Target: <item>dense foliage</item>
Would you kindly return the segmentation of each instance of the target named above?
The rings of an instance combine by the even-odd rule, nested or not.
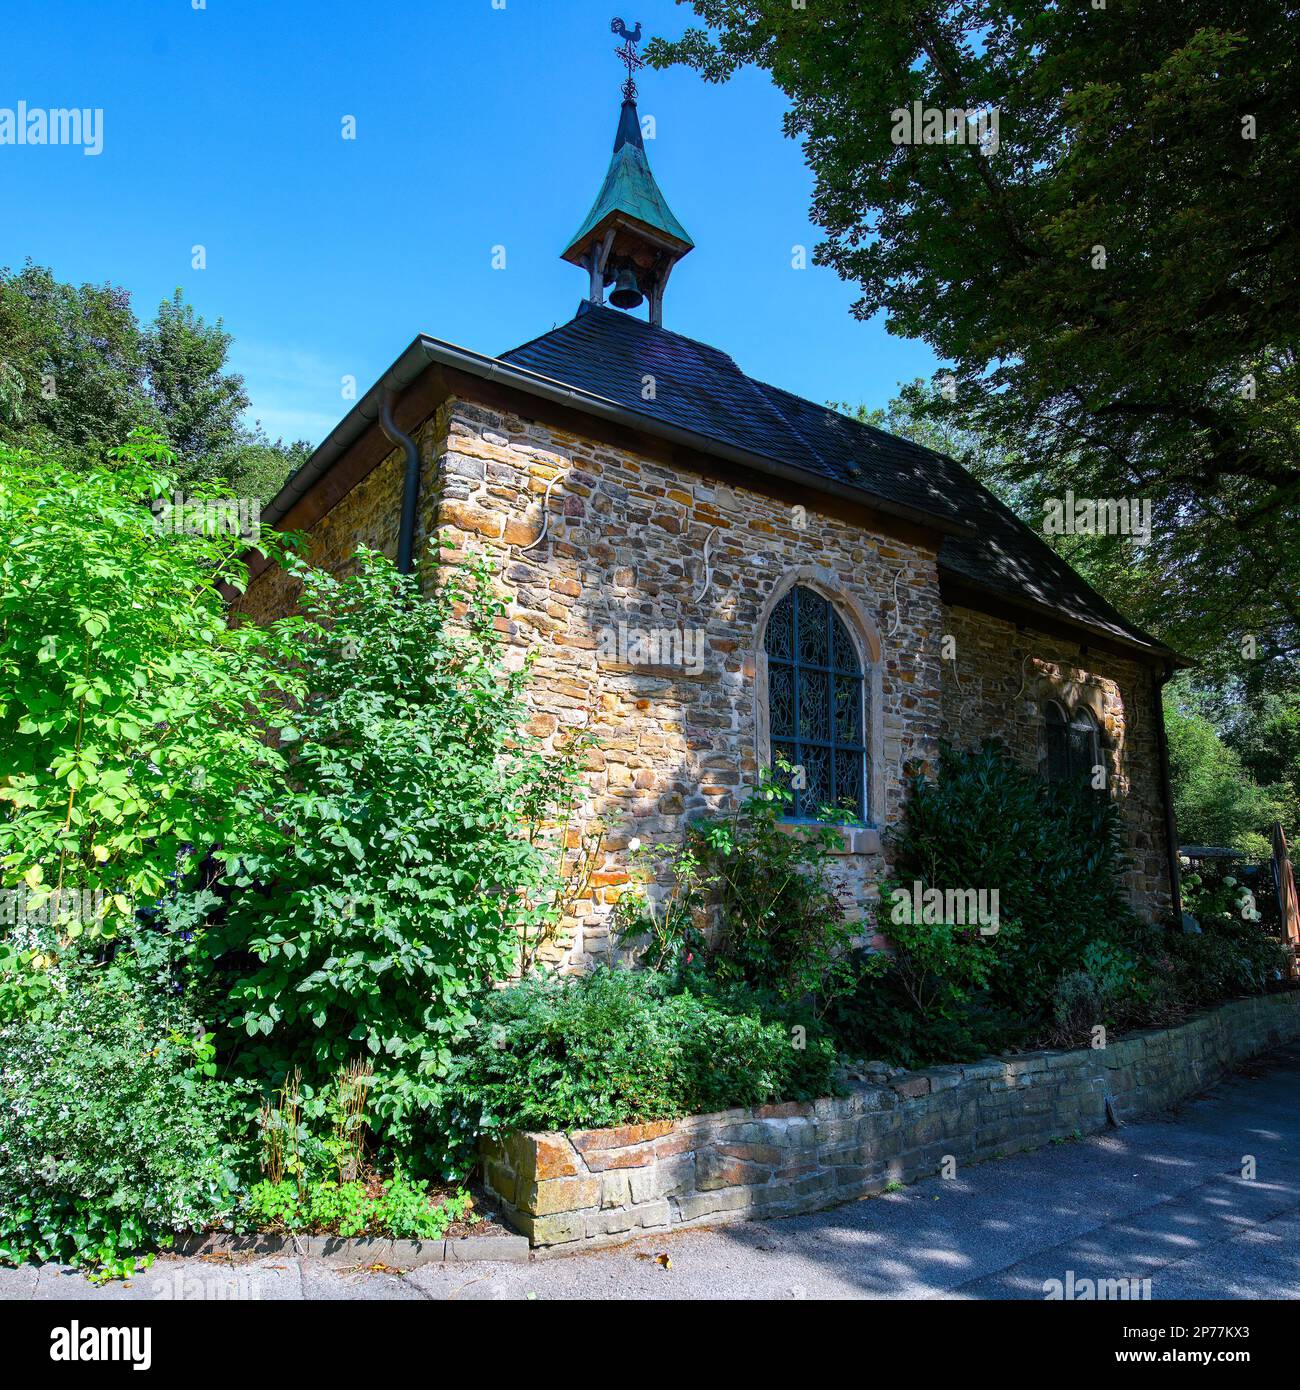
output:
[[[545,914],[555,894],[554,859],[526,831],[565,796],[573,771],[562,757],[547,760],[523,731],[525,668],[507,671],[494,625],[501,611],[485,569],[445,571],[422,597],[419,575],[401,576],[383,556],[361,550],[355,573],[343,579],[303,569],[301,674],[307,693],[280,734],[289,774],[261,801],[244,800],[248,825],[265,819],[275,834],[253,840],[237,826],[220,850],[231,891],[227,910],[205,939],[205,954],[231,977],[228,1018],[246,1035],[238,1065],[278,1085],[289,1067],[299,1067],[310,1089],[358,1053],[373,1060],[375,1129],[404,1150],[439,1097],[439,1081],[474,1017],[476,995],[508,971],[521,927]]]
[[[217,580],[239,587],[247,573],[238,556],[244,544],[214,523],[208,531],[159,534],[149,503],[169,495],[176,482],[171,454],[156,437],[139,434],[115,452],[115,469],[74,473],[50,456],[0,451],[0,880],[5,888],[24,892],[22,911],[64,918],[63,939],[112,931],[200,860],[210,846],[246,830],[245,801],[265,800],[284,764],[249,711],[273,712],[297,687],[292,650],[271,633],[229,628]]]
[[[457,1058],[449,1088],[448,1140],[523,1129],[589,1128],[647,1121],[783,1099],[808,1099],[833,1092],[835,1052],[830,1039],[805,1025],[791,1024],[743,992],[678,991],[662,974],[600,968],[585,976],[561,980],[531,979],[487,999],[471,1047]]]
[[[1259,856],[1271,853],[1270,830],[1278,818],[1290,824],[1296,811],[1288,785],[1260,786],[1250,775],[1237,751],[1223,740],[1208,718],[1195,712],[1181,710],[1170,701],[1165,715],[1176,820],[1183,845],[1210,845],[1234,848]]]
[[[0,938],[0,1019],[6,1030],[6,1088],[22,1105],[6,1112],[6,1194],[27,1191],[28,1201],[6,1203],[5,1258],[75,1256],[115,1271],[178,1228],[219,1220],[257,1226],[285,1197],[257,1156],[257,1099],[292,1082],[300,1100],[295,1149],[310,1160],[286,1222],[432,1236],[465,1210],[458,1197],[434,1203],[413,1171],[437,1151],[439,1082],[483,992],[515,962],[521,928],[541,937],[562,895],[547,824],[571,796],[579,741],[549,757],[523,730],[525,670],[507,671],[487,571],[441,567],[426,596],[379,555],[361,554],[349,579],[306,573],[302,614],[267,627],[229,624],[217,583],[242,587],[241,539],[221,527],[159,530],[150,505],[176,485],[169,449],[143,434],[115,453],[112,469],[69,470],[56,458],[6,453],[0,463],[0,755],[0,862],[5,913]],[[348,1173],[329,1164],[336,1073],[369,1058],[367,1137]],[[77,1138],[61,1168],[53,1159],[60,1090],[78,1093]],[[162,946],[171,954],[147,979],[126,969]],[[221,1207],[209,1177],[219,1157],[231,1200]],[[97,1188],[87,1176],[97,1162],[114,1186]]]
[[[881,978],[867,978],[852,998],[835,1007],[830,1018],[848,1049],[911,1063],[977,1056],[1027,1039],[1050,1018],[1055,988],[1062,977],[1091,963],[1133,971],[1125,944],[1139,928],[1121,887],[1122,833],[1118,807],[1109,797],[1086,789],[1046,784],[1018,765],[1000,745],[989,741],[976,750],[943,749],[937,777],[915,776],[911,782],[904,821],[894,835],[895,876],[882,886],[879,926],[893,952]],[[996,893],[996,923],[914,912],[915,884],[925,891],[982,893],[991,907]]]
[[[828,235],[817,256],[863,291],[854,311],[865,318],[884,311],[891,332],[929,342],[954,380],[949,407],[962,423],[1017,442],[1011,462],[1020,480],[1040,475],[1084,498],[1151,498],[1156,529],[1144,570],[1164,577],[1161,633],[1181,650],[1208,655],[1224,633],[1257,635],[1279,662],[1294,662],[1300,643],[1300,549],[1295,542],[1300,471],[1296,453],[1300,243],[1293,208],[1300,152],[1291,137],[1300,71],[1292,59],[1293,7],[1275,0],[1140,5],[1036,4],[1017,0],[827,1],[794,9],[786,0],[690,0],[708,28],[649,48],[652,62],[684,62],[717,81],[750,64],[768,72],[789,101],[785,133],[802,141],[813,176],[812,218]],[[998,110],[997,142],[956,139],[896,144],[893,112],[916,103],[928,109]]]
[[[143,941],[139,952],[123,947],[109,964],[75,950],[53,970],[53,991],[40,1006],[0,1027],[0,1261],[48,1260],[83,1265],[114,1275],[129,1274],[136,1258],[176,1232],[205,1228],[233,1207],[235,1182],[227,1142],[236,1096],[215,1077],[212,1037],[174,984],[171,965],[160,941]]]
[[[242,378],[226,369],[232,339],[220,320],[207,324],[179,292],[160,304],[153,323],[141,324],[133,312],[128,292],[114,285],[72,285],[58,281],[48,269],[28,262],[19,272],[0,267],[0,445],[57,455],[76,470],[107,463],[118,443],[139,428],[162,436],[176,456],[175,477],[186,490],[191,482],[227,479],[231,495],[268,499],[311,451],[304,441],[291,445],[268,439],[260,426],[246,427],[240,419],[250,402]]]
[[[680,845],[645,845],[636,852],[639,884],[619,900],[615,928],[622,943],[635,949],[641,963],[675,978],[691,975],[742,984],[788,1002],[807,1000],[822,1002],[851,988],[856,976],[848,951],[855,934],[831,875],[832,855],[843,837],[835,813],[827,809],[825,823],[794,828],[782,820],[794,798],[788,787],[788,767],[775,775],[763,772],[755,789],[728,814],[699,816],[690,822]]]

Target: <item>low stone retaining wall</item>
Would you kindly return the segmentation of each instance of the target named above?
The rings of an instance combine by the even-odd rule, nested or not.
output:
[[[785,1103],[620,1128],[562,1133],[530,1133],[482,1146],[486,1183],[502,1201],[507,1218],[538,1248],[607,1245],[682,1226],[809,1212],[937,1172],[949,1156],[958,1166],[1106,1127],[1108,1102],[1118,1119],[1163,1109],[1223,1078],[1237,1063],[1300,1036],[1300,991],[1230,1002],[1178,1027],[1129,1035],[1101,1049],[1034,1052],[920,1071],[872,1070],[843,1097]]]

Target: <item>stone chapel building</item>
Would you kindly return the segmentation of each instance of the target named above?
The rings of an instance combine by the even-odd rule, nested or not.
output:
[[[495,556],[509,604],[508,642],[538,654],[530,697],[533,729],[548,740],[590,717],[601,744],[590,763],[580,827],[604,826],[602,857],[557,952],[569,969],[607,957],[609,913],[627,881],[627,841],[673,838],[693,815],[734,805],[777,751],[805,772],[794,813],[809,820],[828,802],[850,808],[854,824],[843,829],[837,876],[856,913],[867,915],[886,862],[881,832],[901,817],[907,766],[934,766],[941,740],[967,746],[994,735],[1045,777],[1080,776],[1099,766],[1128,826],[1131,898],[1145,915],[1166,919],[1177,909],[1177,864],[1160,693],[1179,657],[1130,623],[955,461],[748,376],[726,352],[665,329],[662,306],[672,268],[694,245],[652,178],[630,83],[605,181],[564,258],[586,273],[587,294],[571,322],[495,357],[419,335],[263,511],[263,524],[307,533],[312,564],[342,570],[361,542],[409,566],[433,544]],[[255,556],[252,582],[237,611],[260,621],[291,611],[295,597],[286,574]]]

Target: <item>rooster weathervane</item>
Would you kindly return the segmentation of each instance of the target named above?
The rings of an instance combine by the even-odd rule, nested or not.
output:
[[[624,99],[628,101],[635,101],[637,94],[633,73],[645,65],[645,60],[638,54],[636,46],[642,39],[642,22],[637,22],[634,30],[630,30],[621,18],[614,18],[611,23],[611,32],[625,40],[624,44],[615,50],[616,56],[627,66],[628,76],[622,88]]]

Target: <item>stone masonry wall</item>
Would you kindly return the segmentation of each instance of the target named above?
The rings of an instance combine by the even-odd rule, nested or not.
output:
[[[540,1249],[570,1251],[694,1225],[809,1212],[881,1191],[886,1185],[935,1174],[949,1155],[958,1166],[1101,1129],[1107,1125],[1106,1100],[1121,1119],[1164,1109],[1220,1080],[1239,1062],[1300,1036],[1300,990],[1230,1002],[1178,1027],[1135,1034],[1096,1050],[1036,1052],[910,1073],[884,1067],[873,1069],[843,1097],[734,1110],[672,1121],[572,1133],[519,1134],[481,1147],[486,1182],[502,1201],[508,1219]]]
[[[782,501],[466,401],[449,406],[436,531],[459,552],[487,551],[499,559],[510,604],[510,640],[520,656],[533,654],[532,729],[550,742],[589,719],[601,742],[586,773],[588,795],[571,838],[603,826],[605,847],[564,949],[574,969],[610,956],[609,913],[628,882],[626,848],[632,836],[648,843],[676,839],[690,815],[729,808],[757,776],[761,695],[756,668],[762,613],[778,584],[798,572],[835,594],[881,649],[875,671],[875,765],[881,821],[888,823],[900,813],[903,762],[934,760],[940,715],[936,634],[941,624],[935,552],[816,512],[816,495],[808,494],[804,516]],[[878,834],[849,834],[837,863],[839,882],[852,916],[867,911],[883,866]],[[609,642],[620,630],[701,635],[700,667],[631,660]],[[540,545],[546,488],[555,479]]]
[[[314,566],[340,575],[348,572],[357,547],[363,545],[396,559],[405,465],[403,451],[395,449],[306,532],[308,546],[305,558]],[[445,406],[416,435],[421,457],[421,476],[415,547],[417,556],[426,548],[441,490],[438,463],[446,433]],[[285,572],[272,564],[253,579],[246,593],[233,605],[234,614],[264,623],[294,611],[300,586]]]
[[[466,400],[450,400],[417,433],[423,470],[415,554],[437,540],[449,557],[487,551],[499,563],[513,661],[534,656],[530,726],[549,746],[588,721],[601,741],[586,770],[586,800],[568,833],[570,854],[603,832],[588,890],[544,959],[577,970],[611,956],[610,913],[628,883],[627,843],[674,840],[690,815],[730,808],[757,777],[765,713],[760,651],[762,619],[779,586],[795,579],[826,591],[878,659],[869,663],[873,830],[846,835],[835,875],[851,916],[870,918],[877,883],[887,867],[879,832],[900,816],[905,763],[933,764],[940,737],[966,744],[990,733],[1006,739],[1029,766],[1040,757],[1043,692],[1091,701],[1105,732],[1115,794],[1124,798],[1135,864],[1129,879],[1136,906],[1159,914],[1169,903],[1149,675],[1134,663],[1093,654],[971,611],[940,603],[935,550],[819,513],[814,493],[792,504]],[[310,561],[340,573],[360,542],[395,556],[404,463],[396,449],[308,531]],[[699,665],[629,659],[609,639],[637,631],[702,640]],[[293,610],[296,586],[274,567],[257,577],[235,611],[261,621]],[[939,638],[956,636],[959,675],[939,659]]]
[[[960,607],[945,607],[946,632],[956,639],[956,661],[943,663],[941,732],[944,740],[966,748],[989,736],[1001,739],[1024,766],[1038,768],[1045,757],[1045,703],[1055,699],[1069,714],[1084,705],[1097,719],[1109,790],[1118,799],[1127,828],[1131,866],[1125,879],[1136,910],[1158,920],[1172,911],[1154,699],[1153,672],[1145,665],[1037,632],[1018,629],[1013,623]]]

